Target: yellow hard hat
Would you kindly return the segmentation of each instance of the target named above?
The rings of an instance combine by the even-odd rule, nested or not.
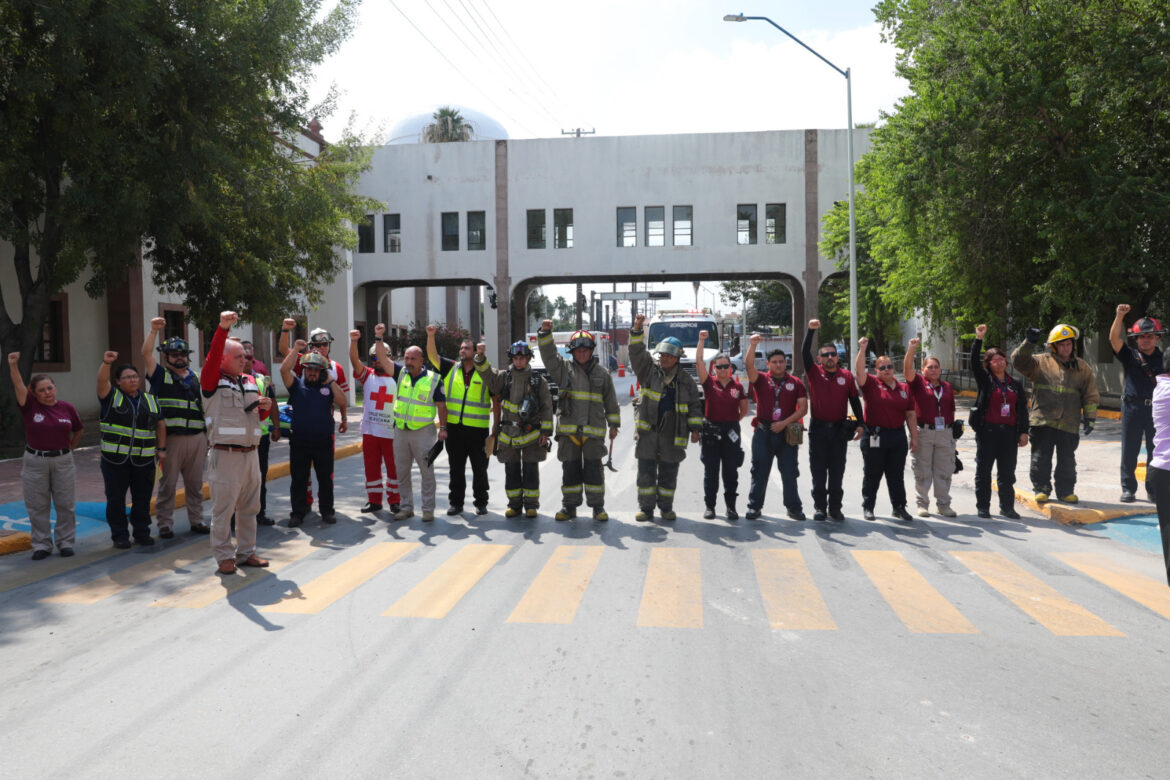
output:
[[[1061,341],[1079,338],[1079,330],[1073,326],[1062,323],[1054,327],[1050,332],[1046,344],[1051,345]]]

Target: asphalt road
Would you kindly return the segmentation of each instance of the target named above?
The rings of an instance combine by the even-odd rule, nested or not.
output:
[[[774,777],[779,776],[1162,777],[1170,743],[1170,686],[1166,669],[1170,600],[1159,556],[1032,515],[1019,522],[975,519],[969,469],[956,478],[955,507],[969,516],[895,524],[882,496],[877,523],[860,519],[860,453],[850,449],[845,524],[783,520],[779,480],[773,476],[763,522],[701,520],[701,467],[695,449],[682,466],[676,523],[637,523],[629,398],[623,397],[623,433],[607,483],[610,523],[555,522],[560,464],[545,463],[541,518],[505,520],[501,466],[492,465],[492,514],[445,518],[445,464],[441,462],[439,517],[432,525],[364,516],[360,456],[337,462],[339,524],[261,529],[260,548],[273,568],[221,580],[214,571],[206,537],[183,536],[146,550],[112,551],[104,539],[88,539],[76,557],[33,564],[24,554],[0,560],[0,762],[6,777],[521,777]],[[270,514],[287,517],[287,478],[270,484]],[[807,467],[802,453],[802,486],[809,514]]]

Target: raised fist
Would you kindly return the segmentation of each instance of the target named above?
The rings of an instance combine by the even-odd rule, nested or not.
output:
[[[1039,343],[1042,333],[1041,329],[1037,328],[1027,328],[1025,337],[1027,341],[1034,344]]]
[[[103,355],[103,362],[109,364],[113,364],[117,360],[119,353],[115,351],[106,351]]]
[[[296,352],[304,352],[308,344],[302,339],[297,339],[293,345]]]
[[[150,324],[152,332],[157,332],[164,329],[166,324],[165,318],[161,317],[156,317],[151,320]]]
[[[1119,304],[1116,308],[1117,316],[1123,316],[1127,314],[1131,311],[1131,306],[1128,304],[1122,303],[1124,304]]]
[[[428,324],[425,329],[428,336],[434,336],[438,329],[436,325],[432,324]]]
[[[295,319],[291,318],[285,318],[282,323],[282,329],[285,330],[291,331],[295,330],[297,324]]]
[[[355,343],[359,341],[361,337],[361,332],[355,329],[350,331],[349,334],[350,340]]]
[[[383,337],[386,331],[386,326],[382,323],[377,323],[374,329],[375,337]]]
[[[917,337],[913,337],[915,338],[910,339],[909,344],[910,349],[914,350],[920,345],[921,339]]]
[[[705,342],[709,336],[708,330],[701,330],[698,335],[698,340],[701,342]]]
[[[20,352],[13,352],[8,354],[7,358],[10,365],[15,365],[18,363],[20,356]]]
[[[819,329],[821,323],[819,319],[813,319],[808,322],[808,328],[811,330],[815,330]]]
[[[476,353],[479,355],[486,355],[486,346],[485,342],[479,342],[476,346]]]
[[[220,313],[220,328],[229,329],[235,325],[238,320],[238,314],[231,311],[225,311]]]
[[[986,335],[987,331],[987,324],[980,324],[975,328],[976,339],[983,340]]]
[[[861,337],[858,341],[859,348],[864,352],[868,345],[869,341],[867,337]]]
[[[634,319],[634,330],[641,330],[645,321],[645,314],[638,314]]]
[[[753,333],[749,338],[749,343],[754,346],[759,344],[762,340],[763,337],[758,333]]]
[[[552,332],[553,324],[552,319],[544,319],[541,324],[541,331],[546,332]]]

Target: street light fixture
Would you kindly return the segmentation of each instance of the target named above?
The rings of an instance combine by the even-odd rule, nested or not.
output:
[[[858,311],[857,288],[854,162],[854,131],[852,117],[851,78],[851,68],[841,69],[770,18],[762,16],[746,16],[741,13],[736,15],[728,14],[723,17],[724,22],[742,22],[752,20],[765,21],[789,37],[845,78],[847,85],[848,150],[849,204],[849,236],[850,332],[850,352],[855,349],[858,342]]]

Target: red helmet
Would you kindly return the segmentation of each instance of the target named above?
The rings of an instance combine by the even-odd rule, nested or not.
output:
[[[573,351],[579,348],[586,348],[593,350],[596,346],[596,342],[593,336],[589,331],[581,330],[573,333],[570,337],[568,344],[569,351]]]
[[[1135,337],[1139,335],[1151,335],[1160,336],[1165,333],[1163,326],[1157,319],[1147,317],[1140,319],[1131,326],[1130,335]]]

